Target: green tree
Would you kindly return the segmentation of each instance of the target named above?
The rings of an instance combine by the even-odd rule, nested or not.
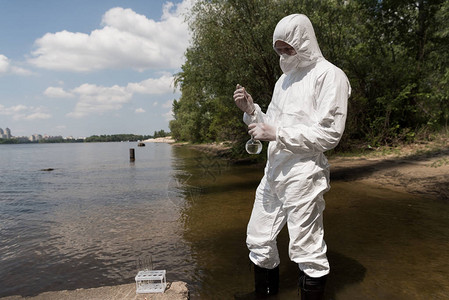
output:
[[[158,130],[160,131],[155,131],[153,136],[154,138],[161,137],[165,137],[171,134],[169,133],[168,133],[163,130]]]
[[[196,142],[229,140],[243,142],[247,139],[246,127],[241,120],[241,113],[232,101],[232,94],[237,83],[244,85],[264,111],[270,102],[273,87],[281,72],[278,66],[278,58],[272,48],[272,33],[277,23],[283,16],[293,13],[304,13],[312,20],[323,55],[345,71],[352,85],[352,95],[350,99],[347,128],[342,142],[343,146],[356,138],[374,144],[392,143],[398,140],[412,140],[417,129],[424,128],[436,129],[446,125],[449,118],[448,83],[449,79],[448,58],[448,43],[449,0],[419,1],[395,0],[320,0],[198,0],[188,19],[193,36],[192,46],[186,51],[186,61],[176,79],[183,95],[173,104],[174,120],[170,122],[170,129],[175,139]]]
[[[174,138],[196,142],[220,140],[237,140],[247,136],[246,129],[241,120],[241,112],[234,105],[232,95],[237,83],[244,85],[262,107],[266,108],[271,98],[271,93],[275,82],[280,73],[278,68],[277,57],[271,46],[271,37],[274,26],[283,12],[268,1],[198,1],[189,18],[189,22],[193,35],[193,42],[186,54],[186,62],[177,77],[177,81],[183,94],[179,100],[174,102],[173,109],[175,119],[169,124]],[[272,14],[278,10],[277,14]]]
[[[112,135],[99,135],[101,136],[95,135],[91,136],[85,139],[85,142],[114,142],[129,141],[133,141],[144,140],[149,138],[152,137],[148,135],[144,135],[124,134],[116,134]]]

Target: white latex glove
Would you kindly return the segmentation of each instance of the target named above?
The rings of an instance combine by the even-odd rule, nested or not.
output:
[[[255,110],[255,106],[252,99],[251,95],[246,92],[245,88],[237,84],[233,97],[236,104],[240,109],[250,115],[252,115],[253,114]]]
[[[248,133],[253,136],[253,138],[257,140],[268,141],[275,141],[276,139],[276,134],[277,128],[273,126],[269,125],[265,123],[253,123],[248,126],[249,130]]]

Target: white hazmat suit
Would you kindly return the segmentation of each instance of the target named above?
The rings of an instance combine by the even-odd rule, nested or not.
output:
[[[273,48],[277,40],[284,42],[295,48],[296,55],[280,54],[280,66],[284,73],[276,83],[271,102],[265,114],[256,103],[251,114],[244,113],[245,124],[258,123],[269,124],[275,131],[276,139],[269,142],[267,163],[264,172],[264,176],[257,189],[254,206],[247,230],[247,245],[250,251],[250,260],[261,268],[272,269],[278,266],[280,262],[276,242],[277,234],[287,223],[290,238],[289,249],[290,259],[298,264],[300,269],[310,277],[320,277],[329,273],[330,269],[326,254],[327,249],[324,239],[322,214],[325,207],[323,195],[329,188],[329,165],[324,152],[333,148],[338,144],[344,130],[347,111],[347,101],[350,95],[351,87],[344,72],[326,60],[320,51],[311,22],[305,15],[295,14],[283,18],[277,25],[273,35]]]

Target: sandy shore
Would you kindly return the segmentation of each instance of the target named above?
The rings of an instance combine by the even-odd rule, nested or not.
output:
[[[146,143],[175,143],[176,141],[169,136],[167,137],[165,137],[153,138],[141,141],[141,142]]]
[[[398,190],[427,197],[431,197],[445,200],[449,200],[449,137],[440,137],[437,141],[416,143],[395,148],[384,147],[375,149],[370,149],[363,154],[353,155],[330,155],[329,160],[331,167],[331,180],[353,181],[362,183],[375,184],[394,190]],[[207,153],[223,157],[230,147],[225,144],[201,144],[199,145],[188,145],[188,147]]]
[[[331,169],[331,180],[355,181],[380,185],[386,188],[403,191],[414,194],[445,200],[449,200],[449,145],[445,141],[444,144],[418,144],[387,151],[383,151],[373,152],[367,155],[356,157],[330,157]]]
[[[22,300],[26,299],[31,300],[106,300],[185,300],[189,299],[188,289],[186,283],[182,282],[174,282],[169,285],[165,293],[149,294],[136,294],[136,287],[135,283],[114,286],[85,289],[70,290],[47,292],[31,297],[12,296],[1,298],[3,300]]]

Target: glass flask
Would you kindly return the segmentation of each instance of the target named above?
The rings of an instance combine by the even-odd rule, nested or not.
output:
[[[251,139],[248,140],[245,146],[246,151],[250,154],[259,154],[262,150],[262,144],[259,140],[255,140],[251,134]]]

